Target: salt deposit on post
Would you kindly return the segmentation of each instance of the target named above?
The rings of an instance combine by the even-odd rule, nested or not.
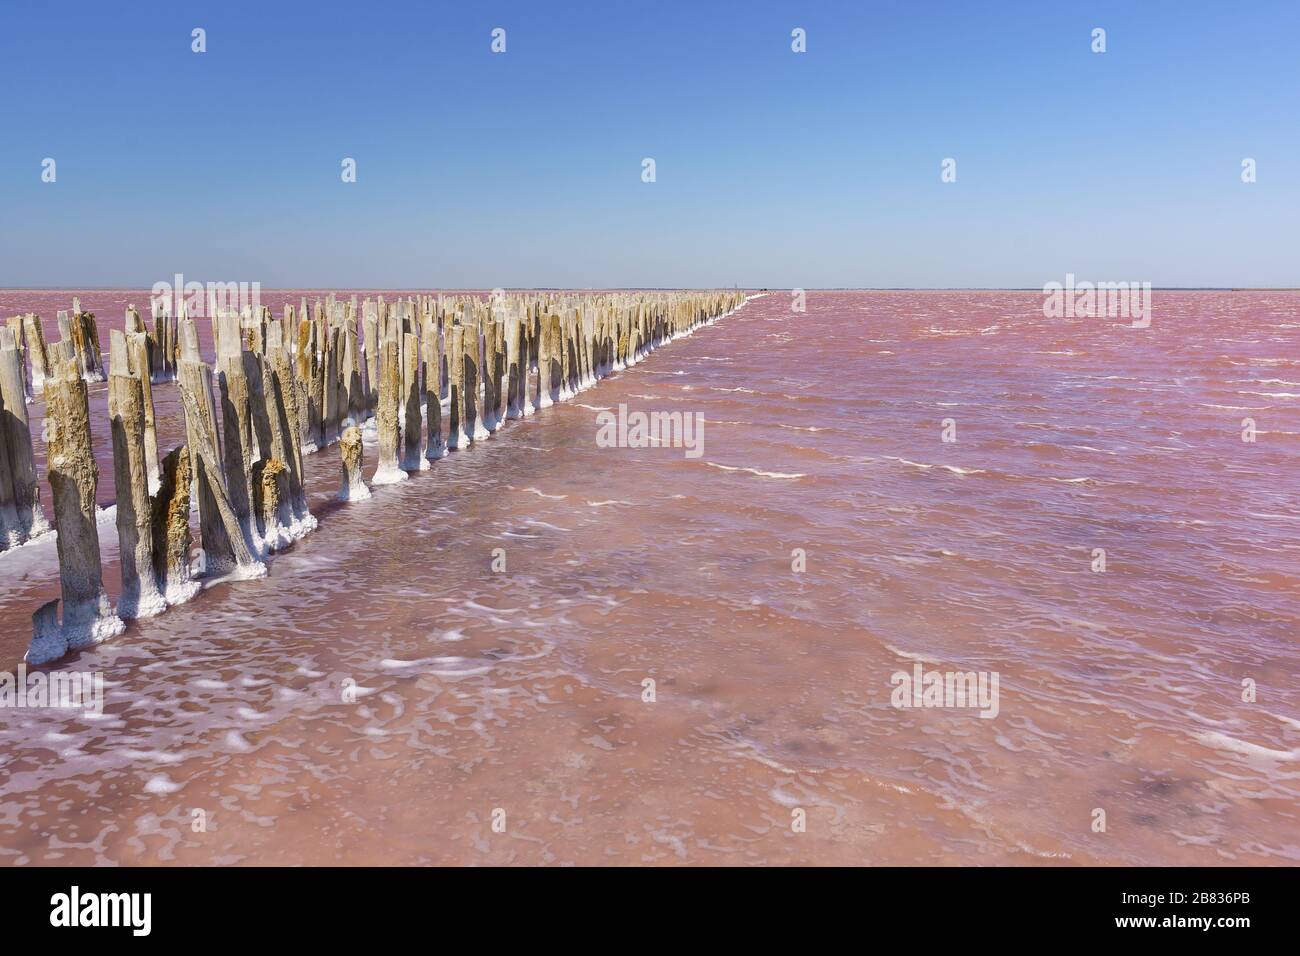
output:
[[[198,361],[181,360],[179,384],[184,411],[188,446],[192,457],[198,494],[200,538],[203,555],[201,571],[212,575],[232,570],[241,576],[250,577],[265,574],[265,566],[257,559],[255,546],[246,536],[245,526],[232,503],[229,484],[220,453],[212,394],[212,371],[206,364]],[[246,477],[241,473],[233,476],[237,482],[243,483]]]
[[[447,445],[448,449],[457,450],[466,448],[469,443],[469,437],[465,429],[465,394],[466,381],[463,354],[465,350],[465,327],[455,324],[451,329],[451,336],[448,342],[449,398],[450,406]]]
[[[23,359],[10,328],[0,329],[0,551],[18,545],[48,530],[49,526],[42,509],[35,468],[24,382]]]
[[[376,424],[379,446],[379,459],[378,468],[371,481],[376,485],[391,484],[405,480],[408,476],[399,466],[399,419],[400,385],[399,352],[397,341],[392,337],[383,341],[380,353],[380,380]]]
[[[422,422],[422,397],[419,380],[420,364],[420,347],[418,337],[410,332],[403,335],[402,404],[403,410],[402,469],[408,472],[417,471],[429,467],[424,455],[424,430]]]
[[[113,610],[103,584],[95,498],[98,487],[99,471],[93,455],[86,386],[80,364],[73,358],[54,369],[54,376],[45,383],[47,426],[48,479],[51,485],[62,594],[62,622],[56,627],[49,607],[42,609],[27,660],[32,663],[45,663],[56,659],[68,651],[86,647],[123,632],[124,624]]]
[[[362,477],[363,455],[362,431],[354,425],[345,430],[340,441],[341,467],[341,485],[337,498],[342,501],[358,501],[372,498],[371,490],[366,486]]]

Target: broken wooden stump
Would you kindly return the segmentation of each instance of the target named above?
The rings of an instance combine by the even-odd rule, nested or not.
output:
[[[340,441],[341,469],[341,485],[337,496],[339,501],[357,501],[369,499],[373,495],[362,479],[362,471],[364,455],[361,429],[355,426],[351,426],[344,431]]]
[[[270,553],[283,549],[296,540],[289,504],[288,470],[285,464],[276,458],[271,457],[260,459],[254,463],[252,471],[254,498],[253,503],[258,533],[265,552]]]
[[[159,488],[153,497],[150,521],[155,578],[165,601],[170,605],[186,602],[198,592],[200,585],[191,578],[190,555],[192,536],[189,528],[193,471],[187,446],[182,445],[171,452],[160,463]]]
[[[39,397],[50,370],[46,341],[40,319],[35,313],[25,313],[23,317],[24,341],[27,353],[31,363],[31,385],[33,397]]]
[[[70,322],[71,339],[76,353],[82,377],[86,382],[101,382],[105,379],[94,313],[81,312],[79,300],[74,300],[74,312]]]

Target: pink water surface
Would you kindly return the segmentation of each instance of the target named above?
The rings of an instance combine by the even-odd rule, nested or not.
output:
[[[267,579],[223,584],[59,666],[103,672],[110,683],[104,719],[48,711],[0,710],[0,861],[11,863],[1295,864],[1300,861],[1300,478],[1300,293],[1286,292],[1155,292],[1150,329],[1101,318],[1047,319],[1034,292],[810,292],[802,315],[784,293],[766,296],[591,389],[360,503],[337,505],[337,449],[307,458],[317,531],[271,562]],[[15,669],[30,637],[30,613],[58,591],[54,546],[44,541],[0,556],[0,669]],[[595,415],[617,406],[704,414],[704,452],[597,447]],[[1000,713],[891,707],[892,673],[923,668],[998,673]],[[105,338],[140,292],[81,291]],[[68,308],[71,292],[1,291],[4,315]],[[113,503],[104,386],[92,386],[103,505]],[[174,385],[155,388],[163,450],[182,439]],[[119,591],[112,521],[102,526],[107,587]],[[298,291],[262,293],[276,311]],[[349,678],[364,691],[355,704],[340,693]],[[193,810],[206,811],[207,833],[192,831]],[[505,549],[506,572],[491,570],[496,548]],[[1241,441],[1249,417],[1258,440]]]

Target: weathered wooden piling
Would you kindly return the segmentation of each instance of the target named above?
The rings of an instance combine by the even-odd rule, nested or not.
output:
[[[26,401],[22,356],[9,328],[0,329],[0,550],[20,544],[50,529],[41,506]]]
[[[378,466],[371,482],[376,485],[391,484],[405,480],[408,476],[400,467],[399,454],[400,431],[399,424],[399,407],[401,400],[401,371],[399,367],[399,348],[395,338],[389,337],[381,343],[379,376],[380,380],[378,404],[376,414],[376,425],[379,448]]]
[[[222,427],[222,468],[230,503],[252,552],[256,554],[262,550],[255,517],[254,498],[253,463],[260,457],[254,443],[248,379],[245,370],[238,315],[226,312],[215,322],[220,331],[217,367]]]
[[[469,447],[469,436],[466,426],[466,382],[464,353],[466,349],[465,327],[458,325],[451,326],[447,349],[448,357],[450,402],[447,447],[452,450],[459,450]]]
[[[99,473],[92,450],[87,391],[80,364],[74,359],[63,363],[45,385],[47,427],[48,479],[51,485],[62,596],[62,621],[57,630],[50,626],[48,617],[35,633],[26,659],[31,663],[46,663],[71,650],[87,647],[123,632],[125,625],[114,611],[103,585],[96,503]]]
[[[341,485],[337,496],[340,501],[358,501],[372,498],[372,493],[363,480],[362,473],[364,454],[362,431],[356,426],[351,426],[344,431],[340,440],[341,472]]]
[[[74,311],[69,324],[71,340],[78,359],[81,375],[86,382],[99,382],[105,380],[96,323],[94,314],[81,311],[79,300],[74,300]]]
[[[432,462],[447,455],[447,446],[442,434],[442,423],[440,386],[442,365],[440,342],[436,319],[430,315],[425,317],[421,346],[425,412],[425,421],[427,432],[425,459]]]
[[[339,392],[340,375],[339,358],[339,341],[341,330],[326,328],[322,337],[323,352],[319,366],[318,391],[322,410],[320,447],[328,446],[338,439],[341,414]]]
[[[246,538],[243,524],[233,508],[223,468],[212,395],[212,371],[204,362],[181,361],[179,383],[186,424],[187,444],[192,458],[198,495],[202,554],[201,571],[209,575],[232,571],[243,578],[264,575],[266,568],[257,557],[255,545]]]
[[[191,578],[190,555],[192,540],[189,523],[193,472],[188,448],[182,445],[171,452],[161,461],[159,487],[152,500],[150,531],[153,548],[154,574],[160,590],[168,605],[183,603],[198,593],[200,585]]]
[[[500,426],[499,403],[500,386],[499,363],[497,355],[498,341],[498,323],[490,318],[482,322],[483,346],[482,376],[483,382],[483,398],[481,412],[482,423],[485,434],[494,434]]]
[[[49,365],[47,345],[40,319],[35,313],[25,313],[23,317],[24,341],[28,358],[31,363],[31,385],[33,396],[39,396],[43,388],[45,380],[49,377]]]
[[[428,461],[424,456],[424,430],[421,410],[423,404],[419,376],[421,355],[418,336],[406,332],[403,337],[403,353],[402,395],[403,415],[401,467],[405,471],[412,472],[428,468]]]
[[[141,379],[132,373],[127,337],[117,329],[110,332],[110,368],[108,401],[112,436],[116,501],[116,524],[118,533],[122,590],[118,603],[118,614],[125,618],[150,617],[162,612],[167,606],[156,579],[151,528],[153,506],[149,492],[150,484],[146,454],[144,397]]]
[[[319,360],[317,354],[316,324],[305,316],[300,319],[297,332],[296,371],[297,403],[300,411],[301,443],[302,450],[307,454],[318,449],[321,427],[320,384]]]
[[[272,456],[256,460],[252,469],[254,499],[253,504],[258,533],[265,552],[270,553],[284,548],[295,540],[288,505],[288,472],[284,463]]]
[[[363,305],[363,346],[366,375],[366,409],[369,414],[374,414],[378,400],[379,364],[379,330],[378,313],[374,304],[367,299]]]
[[[578,390],[584,390],[595,384],[596,372],[594,364],[595,346],[595,315],[591,307],[586,307],[578,314],[576,327],[579,334],[579,347]]]
[[[526,365],[521,362],[521,339],[522,323],[516,315],[511,314],[506,318],[504,330],[505,348],[505,375],[506,405],[505,416],[507,420],[516,420],[523,416],[523,399],[526,392]]]
[[[350,317],[346,321],[344,329],[344,350],[342,368],[344,379],[344,389],[347,398],[344,425],[361,424],[368,418],[369,408],[366,394],[363,383],[358,328],[356,320]]]
[[[552,313],[543,319],[547,324],[547,348],[546,391],[542,407],[562,401],[565,397],[563,388],[566,353],[562,319],[558,314]]]
[[[148,330],[150,343],[150,364],[148,373],[152,382],[160,383],[172,377],[169,373],[174,364],[174,356],[168,354],[168,331],[165,325],[164,312],[164,296],[150,299],[151,324]]]
[[[140,380],[141,386],[144,417],[144,449],[148,481],[151,489],[157,486],[159,470],[156,420],[152,394],[151,360],[148,334],[142,333],[127,333],[126,340],[129,358],[130,373]]]
[[[483,343],[481,326],[471,318],[470,323],[465,325],[462,356],[464,372],[464,427],[471,440],[476,442],[487,439],[490,435],[483,422],[481,397],[483,386]],[[466,318],[472,316],[471,307],[467,305],[465,313]]]
[[[266,426],[270,439],[271,454],[286,465],[288,471],[289,505],[294,517],[303,533],[316,528],[316,519],[310,514],[306,494],[306,484],[297,401],[297,391],[293,379],[293,366],[284,343],[282,323],[274,322],[268,326],[269,360],[261,364],[263,412],[267,419]]]
[[[4,341],[11,342],[17,353],[20,375],[22,381],[25,400],[29,401],[34,397],[27,378],[26,369],[26,351],[23,327],[23,316],[15,315],[6,320],[6,328],[10,336]]]

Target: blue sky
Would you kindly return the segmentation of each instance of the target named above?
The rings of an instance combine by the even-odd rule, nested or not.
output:
[[[1029,2],[676,3],[181,2],[5,3],[0,20],[0,286],[145,286],[182,272],[187,279],[317,287],[673,286],[1038,287],[1071,271],[1081,278],[1174,285],[1300,286],[1300,3],[1145,0],[1139,3]],[[792,28],[807,30],[807,53],[791,52]],[[357,183],[341,182],[342,158],[357,160]],[[1241,161],[1256,159],[1258,182],[1241,183]],[[1093,27],[1107,30],[1105,54],[1090,51]],[[207,30],[207,53],[191,52],[193,28]],[[43,158],[56,159],[57,182],[40,182]],[[493,28],[506,29],[506,53],[490,52]],[[957,182],[940,182],[940,163],[955,158]],[[642,158],[655,158],[657,181],[641,182]]]

